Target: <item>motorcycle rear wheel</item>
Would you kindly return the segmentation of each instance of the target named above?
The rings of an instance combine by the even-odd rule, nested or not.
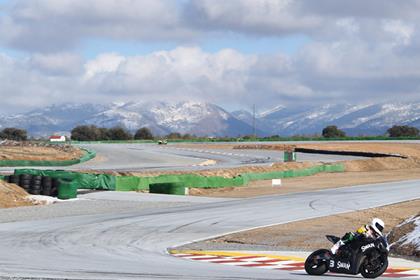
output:
[[[370,266],[370,264],[369,260],[365,261],[362,265],[360,271],[361,275],[365,278],[376,278],[380,276],[385,272],[388,267],[388,260],[386,256],[381,256],[381,262],[380,266],[372,270],[369,266]]]
[[[305,271],[310,275],[321,275],[327,272],[328,270],[328,260],[326,260],[326,254],[330,255],[331,253],[329,250],[325,249],[321,249],[314,252],[308,256],[305,262]]]

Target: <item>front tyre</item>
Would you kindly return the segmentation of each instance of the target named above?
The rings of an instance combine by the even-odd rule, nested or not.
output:
[[[327,272],[328,270],[328,262],[332,253],[329,250],[325,249],[321,249],[314,252],[308,256],[305,262],[305,271],[310,275],[321,275]]]
[[[370,256],[366,258],[361,267],[360,273],[361,273],[364,278],[376,278],[380,276],[385,272],[388,267],[388,261],[387,256],[383,255],[378,255],[374,257]]]

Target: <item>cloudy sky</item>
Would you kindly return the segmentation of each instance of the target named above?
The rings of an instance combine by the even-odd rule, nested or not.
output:
[[[348,102],[354,103],[420,99],[420,1],[408,0],[354,0],[350,1],[320,0],[120,0],[0,0],[0,80],[1,114],[25,111],[37,107],[68,102],[159,101],[195,100],[212,102],[228,109],[249,108],[255,103],[260,110],[281,104],[296,106],[303,103]]]

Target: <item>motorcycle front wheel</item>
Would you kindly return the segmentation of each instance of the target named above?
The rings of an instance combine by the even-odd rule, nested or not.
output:
[[[362,265],[361,268],[360,272],[364,278],[376,278],[380,276],[385,272],[388,267],[388,260],[386,256],[382,255],[379,256],[373,259],[371,258],[367,258]]]
[[[328,270],[328,263],[331,253],[329,250],[325,249],[321,249],[314,252],[310,255],[307,258],[305,262],[305,271],[310,275],[321,275],[327,272]]]

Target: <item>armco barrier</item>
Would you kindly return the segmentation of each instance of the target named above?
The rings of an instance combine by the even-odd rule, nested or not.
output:
[[[48,176],[53,178],[64,179],[69,179],[76,182],[79,189],[94,189],[111,190],[115,190],[116,182],[115,176],[107,174],[93,174],[73,172],[68,171],[54,170],[48,170],[26,169],[15,169],[15,175],[26,174],[36,175],[43,176]]]
[[[92,159],[96,156],[96,152],[91,150],[86,149],[82,149],[86,152],[85,153],[82,157],[78,159],[59,161],[48,161],[38,160],[40,161],[34,160],[0,160],[0,167],[11,166],[67,166],[85,162]]]

